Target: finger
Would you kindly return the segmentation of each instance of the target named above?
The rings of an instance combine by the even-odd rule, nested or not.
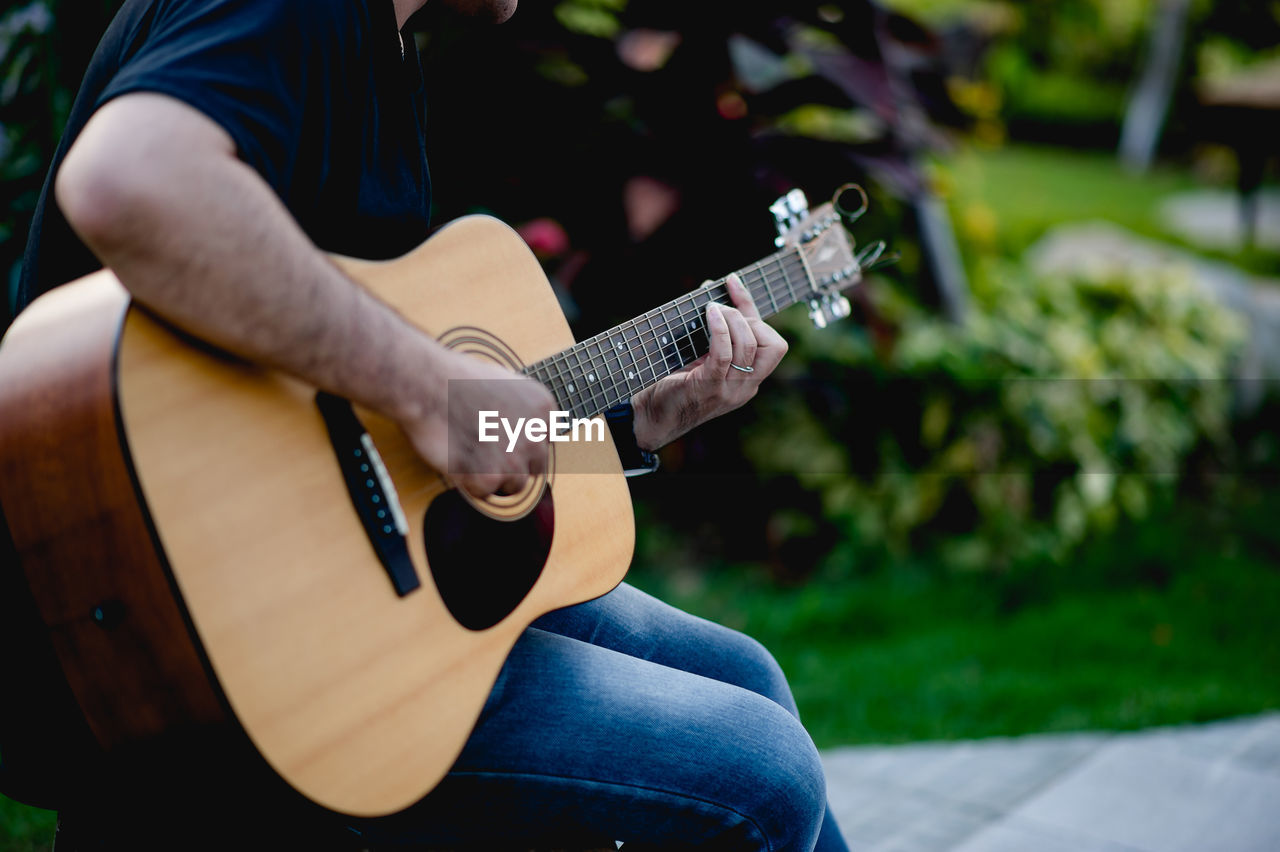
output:
[[[502,474],[473,474],[456,478],[455,483],[459,488],[477,498],[484,498],[504,488],[505,478]]]
[[[529,466],[528,471],[531,476],[537,476],[546,472],[548,468],[549,458],[549,454],[546,443],[538,443],[534,445],[534,452],[532,457],[529,461]]]
[[[751,324],[756,334],[757,344],[755,359],[752,365],[755,369],[757,377],[762,379],[768,376],[777,366],[788,351],[789,346],[786,340],[778,332],[762,322]]]
[[[707,305],[707,327],[709,331],[709,347],[706,364],[713,375],[722,377],[728,371],[733,354],[731,333],[722,308],[719,304],[712,302]]]
[[[759,311],[750,293],[737,273],[731,273],[726,280],[726,285],[731,300],[735,307],[748,319],[761,320]]]
[[[725,308],[724,313],[729,329],[733,354],[732,363],[742,367],[751,367],[755,358],[757,345],[755,336],[746,319],[738,310],[731,308]],[[747,374],[740,371],[733,371],[741,373],[744,378]]]
[[[505,477],[502,481],[501,485],[496,489],[495,493],[506,496],[518,494],[524,490],[529,479],[529,476],[525,474],[512,474]]]

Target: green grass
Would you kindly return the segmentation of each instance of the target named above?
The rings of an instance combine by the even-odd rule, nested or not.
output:
[[[949,200],[958,236],[968,258],[987,250],[1018,256],[1050,228],[1061,223],[1106,220],[1147,237],[1178,244],[1179,239],[1162,228],[1158,212],[1160,203],[1172,195],[1204,187],[1184,170],[1159,165],[1143,175],[1128,173],[1111,153],[1012,145],[996,149],[966,147],[936,162],[939,188]],[[1280,254],[1254,249],[1229,255],[1200,250],[1203,254],[1229,260],[1259,274],[1280,275]]]
[[[50,849],[55,831],[56,817],[54,812],[28,807],[0,795],[0,852],[36,852]]]
[[[1006,736],[1048,731],[1117,730],[1209,720],[1280,707],[1280,578],[1274,555],[1280,551],[1280,537],[1270,532],[1259,542],[1229,528],[1205,535],[1202,510],[1187,508],[1151,519],[1089,546],[1071,565],[1028,565],[1006,574],[959,574],[924,559],[855,570],[837,568],[799,588],[777,588],[758,569],[725,567],[701,574],[633,571],[632,581],[686,609],[749,632],[772,650],[790,676],[804,719],[820,746]]]

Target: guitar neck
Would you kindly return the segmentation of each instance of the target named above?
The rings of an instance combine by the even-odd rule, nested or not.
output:
[[[551,390],[561,409],[576,417],[592,417],[630,399],[635,394],[705,355],[709,344],[705,327],[706,306],[711,302],[732,305],[724,277],[525,368],[524,373],[542,382]],[[812,280],[804,259],[796,248],[786,248],[737,272],[763,318],[769,317],[806,298],[813,292]]]

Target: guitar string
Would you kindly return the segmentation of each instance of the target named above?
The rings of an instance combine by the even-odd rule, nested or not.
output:
[[[563,389],[569,394],[580,396],[568,358],[572,353],[580,368],[582,363],[580,355],[590,345],[595,345],[597,354],[593,359],[587,351],[587,360],[596,376],[617,375],[613,370],[600,370],[594,359],[605,361],[600,343],[607,337],[618,332],[622,337],[622,351],[630,355],[633,368],[637,367],[633,346],[627,344],[626,330],[634,331],[647,363],[647,368],[653,375],[653,382],[641,382],[642,388],[683,367],[700,357],[689,334],[674,335],[667,312],[674,307],[683,329],[693,316],[704,325],[705,307],[711,301],[731,305],[726,276],[663,305],[525,368],[523,372],[532,375],[541,371],[545,377],[534,376],[551,390],[558,403],[567,403],[568,410],[574,411],[573,400],[561,399],[554,386],[554,380],[558,378]],[[762,304],[762,297],[769,298],[771,316],[800,301],[790,273],[798,270],[804,280],[810,277],[797,249],[778,253],[737,271],[757,307]],[[655,353],[667,365],[660,348],[656,352],[645,343],[656,343],[660,339],[651,319],[655,315],[662,316],[664,324],[676,350],[681,367],[662,372],[654,364]],[[627,388],[627,395],[620,397],[616,396],[617,380],[613,379],[614,395],[592,393],[592,404],[600,413],[634,395],[629,377],[621,383]],[[443,475],[437,471],[423,487],[405,496],[415,497],[446,483]],[[788,303],[780,307],[774,294],[774,283],[786,286]],[[692,357],[687,360],[678,348],[682,343],[688,346]],[[779,274],[771,280],[765,266],[775,265]],[[648,340],[638,322],[642,320],[649,324]],[[752,274],[761,276],[755,284],[748,280]],[[699,296],[704,296],[707,300],[699,305]]]
[[[601,391],[591,394],[591,404],[599,406],[601,397],[608,401],[625,399],[615,393],[621,383],[613,375],[603,354],[602,340],[607,336],[630,326],[634,328],[643,350],[648,370],[655,380],[668,371],[657,368],[654,362],[655,355],[665,361],[654,320],[654,316],[662,316],[664,325],[671,329],[670,311],[674,309],[683,322],[692,316],[684,307],[691,304],[699,315],[704,305],[698,305],[698,297],[710,290],[711,299],[723,302],[727,292],[723,283],[695,291],[607,332],[588,339],[547,360],[568,363],[568,356],[572,353],[580,369],[585,360],[597,374],[597,379],[607,376],[614,392]],[[777,306],[777,301],[772,283],[786,285],[791,304],[798,300],[790,272],[794,271],[805,272],[796,251],[773,256],[738,272],[744,277],[754,300],[759,304],[768,296],[771,306]],[[763,267],[769,264],[776,266],[781,274],[773,283]],[[670,330],[675,343],[688,342],[687,336],[683,335],[679,338]],[[748,277],[754,273],[762,279],[756,284],[750,283]],[[628,396],[635,391],[627,383]],[[641,321],[649,326],[647,330],[642,327]],[[682,355],[681,366],[686,364]],[[595,384],[589,377],[588,383]]]
[[[727,302],[727,290],[722,280],[717,284],[686,295],[640,317],[649,328],[637,330],[653,380],[683,367],[699,356],[690,335],[684,332],[697,330],[698,325],[687,323],[691,316],[698,316],[700,321],[705,303],[699,304],[705,293],[706,301]],[[778,306],[772,282],[786,285],[791,304],[798,300],[788,267],[796,267],[795,258],[785,256],[766,259],[756,266],[739,272],[757,304],[762,303],[767,295],[772,308]],[[578,347],[600,374],[608,379],[601,394],[606,401],[605,409],[629,397],[634,391],[628,383],[626,395],[618,395],[616,391],[620,384],[614,377],[602,352],[601,335],[582,342]],[[771,282],[769,274],[762,267],[772,262],[782,274]],[[659,316],[668,333],[660,338],[654,319]],[[672,310],[681,321],[681,331],[678,335],[672,326]],[[752,274],[759,274],[761,281],[754,283],[749,281]],[[678,366],[670,367],[672,353],[678,360]],[[600,405],[598,396],[593,396],[592,404]],[[661,363],[661,368],[654,363],[655,356]],[[694,313],[685,309],[691,305]]]

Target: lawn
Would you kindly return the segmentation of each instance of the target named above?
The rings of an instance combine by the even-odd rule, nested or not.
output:
[[[1208,720],[1280,707],[1280,567],[1280,533],[1268,526],[1280,499],[1256,497],[1246,520],[1217,518],[1209,506],[1191,504],[1173,508],[1090,544],[1067,564],[1027,564],[1006,573],[976,574],[955,571],[922,555],[905,561],[871,556],[854,570],[840,566],[798,588],[780,588],[752,566],[721,566],[707,572],[634,570],[631,579],[638,585],[692,611],[749,632],[772,650],[791,678],[803,716],[820,746],[1005,736],[1052,731],[1127,729]]]
[[[1141,176],[1123,169],[1113,153],[1015,145],[990,150],[966,144],[949,156],[937,158],[932,165],[937,189],[948,199],[962,248],[969,259],[985,250],[1017,256],[1054,225],[1102,219],[1144,236],[1174,243],[1182,242],[1165,228],[1158,213],[1161,202],[1176,194],[1204,188],[1187,170],[1160,164]],[[1230,261],[1259,274],[1280,276],[1280,254],[1262,250],[1250,250],[1230,255],[1209,251],[1203,253]]]

